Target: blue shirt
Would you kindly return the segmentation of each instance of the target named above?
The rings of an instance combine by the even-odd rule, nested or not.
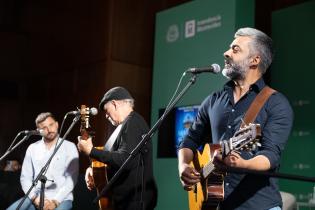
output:
[[[245,114],[253,100],[265,85],[262,78],[250,87],[248,92],[235,104],[233,94],[234,82],[230,81],[226,83],[223,89],[210,95],[202,102],[195,120],[187,135],[181,143],[180,148],[189,148],[194,151],[201,145],[205,144],[210,139],[210,143],[219,143],[220,140],[228,140],[239,129]],[[271,166],[271,171],[276,171],[279,169],[281,153],[283,150],[289,136],[293,122],[293,111],[287,99],[280,92],[274,92],[266,102],[258,114],[254,122],[261,125],[262,132],[261,147],[251,152],[242,152],[241,155],[244,159],[249,159],[259,155],[264,155],[269,159]],[[221,204],[221,209],[268,209],[273,207],[282,205],[281,197],[278,189],[277,180],[273,178],[261,176],[228,173],[225,178],[224,192],[225,196],[224,200]]]

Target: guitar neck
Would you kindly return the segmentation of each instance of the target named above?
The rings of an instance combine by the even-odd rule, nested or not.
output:
[[[87,140],[89,137],[89,132],[85,129],[81,129],[80,131],[81,135],[81,139],[83,140]]]

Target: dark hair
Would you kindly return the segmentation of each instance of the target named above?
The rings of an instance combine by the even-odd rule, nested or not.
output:
[[[261,58],[261,62],[259,64],[259,68],[262,74],[264,74],[272,62],[274,54],[273,50],[273,46],[272,39],[264,33],[263,32],[256,29],[247,27],[248,28],[240,28],[235,34],[235,38],[241,36],[248,36],[252,38],[252,43],[250,47],[250,52],[253,53],[257,53],[259,54]]]

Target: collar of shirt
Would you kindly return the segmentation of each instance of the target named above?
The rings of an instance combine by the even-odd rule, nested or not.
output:
[[[258,79],[255,83],[250,86],[250,90],[254,90],[257,93],[261,91],[266,85],[262,77],[259,79]],[[231,80],[226,83],[225,82],[224,89],[225,90],[233,90],[235,86],[235,84],[233,80]]]

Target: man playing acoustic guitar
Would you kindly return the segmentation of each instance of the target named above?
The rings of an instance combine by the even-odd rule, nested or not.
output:
[[[99,108],[104,111],[104,114],[111,124],[117,127],[110,137],[106,142],[104,150],[94,148],[90,137],[86,140],[80,140],[78,144],[79,150],[93,158],[108,165],[108,178],[110,179],[115,172],[120,168],[129,155],[140,141],[142,137],[149,129],[147,124],[143,118],[133,109],[134,105],[134,100],[127,90],[122,87],[115,87],[106,92],[100,103]],[[157,190],[153,174],[152,145],[149,141],[137,156],[132,160],[112,187],[110,192],[111,196],[111,204],[110,209],[119,210],[151,210],[155,208],[157,197]],[[92,169],[88,168],[86,172],[86,182],[87,186],[90,190],[95,187],[93,178]]]
[[[224,54],[225,64],[223,75],[230,79],[224,86],[222,90],[210,94],[202,103],[195,120],[187,135],[181,143],[178,153],[178,165],[180,180],[185,190],[192,192],[195,188],[196,184],[202,180],[202,173],[190,165],[199,146],[206,143],[217,144],[223,140],[229,140],[239,130],[245,114],[256,97],[264,88],[266,85],[262,77],[271,63],[273,58],[272,41],[267,35],[260,31],[252,28],[241,28],[235,34],[235,38],[230,47]],[[285,96],[275,90],[258,111],[253,123],[260,125],[261,131],[260,147],[250,151],[230,152],[223,159],[219,151],[214,158],[214,164],[227,166],[256,171],[264,171],[275,172],[279,170],[281,154],[287,141],[293,122],[293,112],[290,105]],[[259,176],[252,174],[241,174],[229,172],[223,175],[224,182],[223,186],[224,198],[218,205],[220,210],[226,209],[251,210],[281,210],[282,203],[276,179],[271,177],[263,176]],[[205,137],[210,137],[210,142],[205,142]]]

